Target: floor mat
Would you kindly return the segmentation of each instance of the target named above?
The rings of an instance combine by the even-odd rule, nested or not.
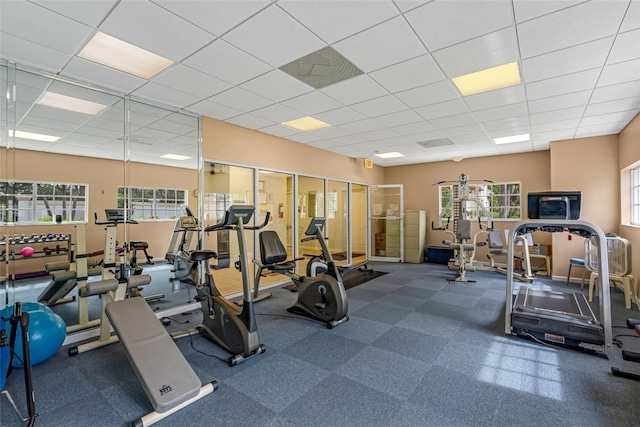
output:
[[[351,271],[343,276],[343,284],[345,289],[349,289],[376,278],[381,276],[387,274],[386,272],[377,271],[366,269],[357,269]]]

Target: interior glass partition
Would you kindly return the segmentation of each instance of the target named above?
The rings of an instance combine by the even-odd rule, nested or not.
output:
[[[298,250],[295,258],[305,257],[309,259],[320,254],[320,247],[317,241],[313,240],[306,242],[300,242],[305,236],[305,232],[312,218],[317,217],[325,217],[325,180],[321,178],[310,177],[306,176],[298,176],[297,191],[297,230]],[[306,269],[306,261],[297,265],[302,272]]]
[[[228,207],[232,205],[255,205],[254,177],[254,169],[206,161],[203,171],[204,177],[203,199],[204,207],[204,227],[214,224],[222,220]],[[242,280],[241,273],[234,267],[234,263],[239,259],[238,241],[235,232],[225,231],[205,233],[204,240],[204,248],[213,250],[218,253],[218,257],[212,265],[214,278],[218,288],[223,295],[234,295],[242,292]],[[245,231],[245,237],[246,245],[248,252],[247,256],[249,260],[254,259],[254,231]],[[260,207],[255,210],[260,214]]]
[[[351,184],[350,214],[351,228],[351,246],[352,264],[356,265],[364,263],[368,260],[367,245],[367,186],[360,184]]]
[[[327,180],[326,205],[326,218],[327,222],[325,235],[328,237],[328,244],[334,260],[338,266],[348,265],[351,262],[348,243],[349,233],[348,229],[349,217],[348,203],[349,195],[346,182]]]

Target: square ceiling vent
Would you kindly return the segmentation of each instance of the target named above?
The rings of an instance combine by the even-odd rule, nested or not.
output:
[[[437,139],[431,140],[418,142],[416,143],[426,149],[445,146],[451,145],[455,145],[454,144],[450,139],[446,138],[439,138],[441,139]]]
[[[280,70],[305,83],[317,89],[354,77],[364,73],[359,68],[345,58],[331,47],[326,47],[317,51],[279,67]]]

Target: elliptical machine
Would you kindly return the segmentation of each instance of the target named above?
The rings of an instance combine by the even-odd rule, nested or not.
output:
[[[300,241],[305,242],[317,239],[325,258],[327,271],[315,277],[300,276],[294,273],[296,259],[287,262],[287,252],[278,235],[274,230],[268,230],[260,233],[259,239],[260,247],[260,262],[254,261],[258,266],[255,281],[255,290],[257,291],[263,270],[279,273],[291,278],[297,289],[298,298],[295,304],[287,309],[288,312],[305,316],[323,322],[330,329],[348,320],[348,306],[347,297],[339,271],[332,257],[323,234],[325,219],[316,217],[312,219],[305,233],[306,237]]]
[[[216,287],[209,263],[209,259],[218,257],[215,251],[205,249],[192,251],[189,258],[191,262],[202,266],[204,275],[204,282],[196,285],[197,295],[195,299],[202,304],[203,320],[201,325],[195,328],[173,336],[177,338],[185,334],[200,333],[205,337],[223,348],[233,355],[226,360],[230,367],[241,363],[253,356],[263,353],[267,349],[259,341],[251,292],[246,247],[244,235],[244,230],[255,230],[263,228],[269,222],[269,215],[266,216],[264,223],[258,226],[245,226],[250,221],[255,209],[252,205],[232,205],[228,209],[222,222],[205,228],[205,232],[216,232],[224,230],[233,230],[237,232],[240,259],[238,264],[242,277],[244,302],[241,308],[224,297]]]
[[[174,230],[174,238],[181,234],[182,238],[177,252],[171,254],[170,258],[168,253],[165,258],[173,263],[172,273],[174,273],[174,277],[168,280],[173,284],[175,289],[179,290],[179,283],[184,282],[194,286],[198,286],[198,262],[193,261],[190,257],[191,253],[189,249],[193,235],[200,231],[198,221],[193,215],[190,210],[187,209],[188,214],[180,217],[176,225],[176,230]],[[195,250],[202,249],[199,241]]]

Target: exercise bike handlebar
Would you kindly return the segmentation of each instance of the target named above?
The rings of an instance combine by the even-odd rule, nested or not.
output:
[[[205,227],[205,232],[209,232],[233,229],[236,225],[236,219],[242,220],[243,225],[249,223],[255,207],[247,205],[233,205],[225,212],[225,216],[222,221],[216,224]],[[246,230],[257,230],[265,227],[268,223],[271,216],[270,212],[267,212],[263,224],[256,226],[250,226],[242,227]]]

